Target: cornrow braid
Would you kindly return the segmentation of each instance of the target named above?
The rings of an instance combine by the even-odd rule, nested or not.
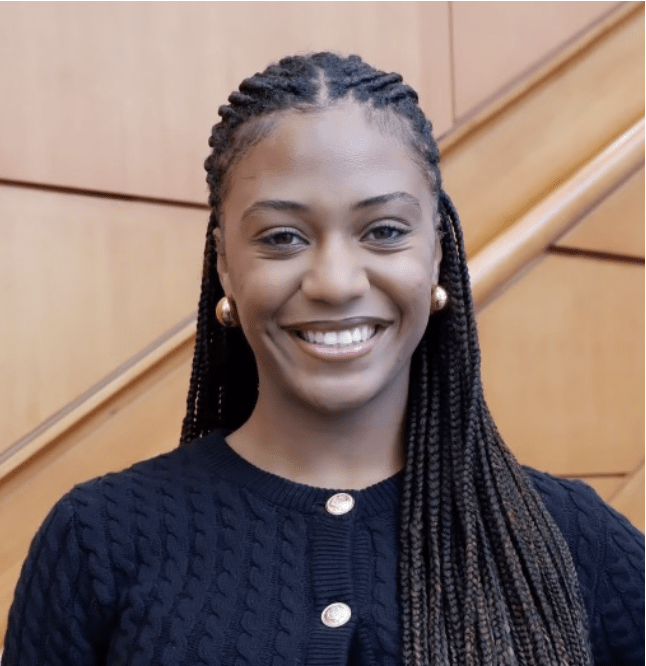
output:
[[[215,305],[223,293],[216,269],[217,251],[215,236],[233,167],[252,146],[270,134],[279,113],[290,111],[308,113],[348,100],[363,106],[369,119],[401,139],[424,170],[438,203],[438,233],[442,250],[440,281],[450,294],[450,307],[432,316],[411,364],[406,436],[406,459],[401,500],[399,586],[402,626],[402,659],[406,666],[459,664],[469,666],[588,666],[592,663],[588,645],[587,621],[572,560],[565,541],[521,467],[502,441],[484,399],[480,370],[480,351],[461,226],[454,206],[442,188],[438,151],[430,123],[418,105],[418,94],[397,75],[376,70],[354,55],[344,58],[330,52],[288,57],[245,80],[219,111],[221,121],[214,126],[209,142],[212,151],[205,161],[211,213],[207,230],[194,359],[181,438],[182,444],[220,427],[235,430],[249,418],[257,398],[257,371],[251,349],[239,329],[224,329],[215,318]]]

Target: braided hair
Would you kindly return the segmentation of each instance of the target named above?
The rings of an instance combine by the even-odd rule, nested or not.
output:
[[[306,112],[324,109],[343,99],[359,104],[409,145],[415,158],[423,166],[437,199],[441,248],[440,281],[450,294],[450,308],[430,317],[425,334],[412,358],[406,428],[406,461],[401,502],[399,588],[402,622],[402,656],[405,666],[440,665],[559,665],[582,666],[591,664],[586,617],[571,556],[564,539],[516,460],[502,441],[484,400],[480,371],[480,353],[462,233],[456,209],[444,191],[438,166],[439,154],[430,123],[418,105],[418,94],[397,74],[378,71],[355,56],[344,58],[328,52],[286,58],[246,80],[219,110],[222,121],[214,126],[209,144],[213,150],[205,162],[211,211],[207,233],[193,366],[181,438],[182,444],[218,428],[236,429],[249,418],[257,398],[257,372],[253,355],[241,331],[220,326],[215,317],[215,304],[224,295],[216,269],[216,230],[234,164],[255,144],[270,133],[280,111]]]

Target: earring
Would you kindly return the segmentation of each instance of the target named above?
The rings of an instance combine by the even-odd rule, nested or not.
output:
[[[431,312],[434,313],[439,311],[445,308],[448,302],[449,298],[447,291],[443,287],[439,285],[433,285],[431,292]]]
[[[216,316],[219,322],[225,327],[234,327],[240,324],[234,300],[225,296],[220,299],[216,307]]]

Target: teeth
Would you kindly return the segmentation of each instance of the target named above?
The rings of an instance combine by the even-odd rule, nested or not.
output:
[[[339,346],[357,344],[368,340],[376,334],[376,326],[365,325],[350,329],[339,331],[303,331],[298,334],[306,341],[315,344],[330,346]]]

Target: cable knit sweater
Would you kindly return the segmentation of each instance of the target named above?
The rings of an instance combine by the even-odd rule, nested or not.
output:
[[[55,506],[36,536],[24,566],[10,615],[2,666],[7,666],[294,665],[390,665],[399,664],[400,633],[397,594],[397,517],[401,474],[363,490],[341,495],[329,511],[325,503],[335,492],[296,484],[257,469],[233,452],[218,432],[208,437],[117,474],[111,474],[76,487]],[[644,664],[644,600],[643,537],[629,522],[604,504],[588,486],[527,470],[568,542],[577,568],[591,626],[591,641],[597,665],[615,666]]]

